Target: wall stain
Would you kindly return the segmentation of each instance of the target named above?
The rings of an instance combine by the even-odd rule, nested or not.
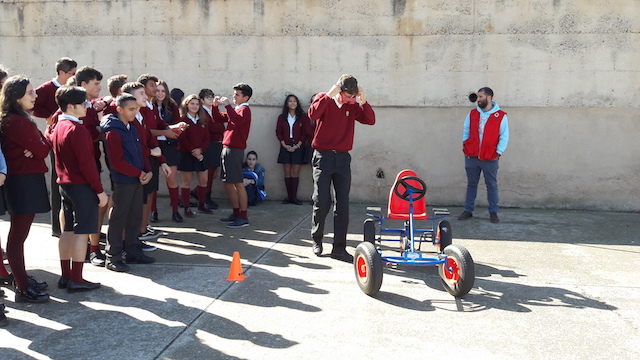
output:
[[[406,8],[406,0],[392,0],[393,14],[394,17],[398,17],[403,16]]]

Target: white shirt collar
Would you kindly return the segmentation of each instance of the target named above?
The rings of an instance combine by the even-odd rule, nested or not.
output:
[[[235,110],[237,110],[244,106],[248,106],[250,105],[246,102],[241,104],[240,104],[235,107]]]
[[[187,118],[189,118],[195,125],[198,121],[199,119],[199,115],[198,117],[197,113],[195,117],[191,116],[192,115],[188,113],[186,114]]]
[[[337,94],[337,95],[333,97],[333,99],[335,102],[338,108],[341,108],[343,104],[339,102],[340,93]]]
[[[147,107],[152,110],[153,110],[153,104],[149,101],[147,99],[146,103]]]
[[[81,124],[83,123],[83,121],[72,115],[67,114],[63,114],[58,117],[59,120],[68,120]]]
[[[203,108],[211,117],[212,115],[212,109],[210,109],[205,106],[203,106]]]
[[[138,120],[141,125],[143,121],[143,117],[141,113],[140,115],[139,111],[136,115],[136,119]]]
[[[61,87],[62,85],[58,82],[56,77],[55,76],[52,80],[52,83],[57,87]]]

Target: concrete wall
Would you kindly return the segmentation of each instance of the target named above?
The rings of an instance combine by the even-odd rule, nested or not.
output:
[[[380,0],[367,2],[350,0],[76,1],[0,1],[0,61],[16,73],[27,73],[37,85],[51,78],[54,60],[69,55],[82,65],[91,64],[108,76],[124,72],[132,77],[150,71],[190,94],[205,86],[228,96],[232,85],[243,80],[254,87],[254,120],[249,147],[258,150],[269,174],[268,193],[277,198],[284,196],[280,167],[275,162],[278,145],[274,135],[275,119],[285,95],[291,91],[305,100],[318,91],[326,91],[341,73],[352,73],[357,76],[377,114],[378,123],[375,127],[358,126],[353,154],[353,199],[382,201],[397,170],[414,167],[428,182],[432,201],[445,204],[460,204],[464,197],[465,178],[460,147],[462,120],[471,106],[466,100],[467,93],[488,85],[496,92],[495,100],[510,114],[511,140],[499,172],[502,205],[633,210],[640,208],[636,179],[640,171],[637,145],[640,72],[640,2],[633,0],[606,1],[602,0]],[[385,180],[376,180],[373,175],[379,166],[386,172]],[[308,182],[300,189],[304,197],[311,193]],[[301,175],[310,180],[308,166]]]

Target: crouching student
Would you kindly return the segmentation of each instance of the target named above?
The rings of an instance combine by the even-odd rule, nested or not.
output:
[[[127,93],[123,93],[116,98],[117,113],[103,118],[101,122],[101,130],[105,133],[106,145],[111,165],[110,174],[114,186],[112,194],[113,207],[109,223],[106,248],[107,254],[106,268],[113,271],[122,272],[130,271],[127,263],[142,263],[146,264],[155,262],[154,258],[144,255],[138,237],[139,228],[142,221],[142,185],[147,184],[151,179],[152,175],[148,161],[143,155],[137,130],[131,123],[135,121],[140,108],[135,97]]]
[[[50,139],[56,159],[55,164],[57,179],[63,197],[62,208],[64,215],[64,224],[63,231],[59,239],[59,251],[62,274],[58,282],[58,288],[66,288],[69,293],[92,290],[99,288],[101,284],[85,281],[82,275],[89,235],[98,233],[98,208],[106,206],[108,198],[101,185],[99,173],[95,165],[93,143],[90,132],[79,119],[86,116],[88,103],[85,89],[80,87],[62,86],[56,91],[55,98],[62,112]]]

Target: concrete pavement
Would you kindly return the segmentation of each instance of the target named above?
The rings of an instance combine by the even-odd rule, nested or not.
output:
[[[212,215],[200,215],[176,227],[163,212],[156,227],[167,233],[156,242],[155,265],[132,265],[131,273],[116,273],[86,264],[85,279],[102,283],[103,287],[93,292],[70,294],[55,287],[59,274],[56,239],[49,236],[48,214],[38,216],[26,244],[26,262],[30,274],[49,283],[52,300],[45,304],[14,304],[12,292],[5,288],[9,325],[0,329],[0,359],[86,359],[100,357],[127,359],[378,359],[382,358],[527,359],[640,359],[640,214],[629,213],[502,209],[500,224],[490,224],[485,209],[477,209],[472,220],[456,221],[460,208],[451,208],[454,243],[466,246],[475,260],[477,277],[473,290],[462,299],[455,299],[443,289],[435,267],[402,267],[385,270],[381,292],[372,298],[362,293],[356,284],[352,265],[312,254],[309,234],[311,206],[282,205],[274,200],[249,209],[251,226],[240,229],[228,229],[216,220],[229,212],[221,208]],[[348,251],[352,253],[361,239],[366,206],[382,204],[352,204]],[[226,281],[233,251],[240,251],[246,279],[240,283]],[[0,233],[5,244],[9,225],[7,215],[0,222]],[[168,198],[159,198],[159,209],[168,209]]]

